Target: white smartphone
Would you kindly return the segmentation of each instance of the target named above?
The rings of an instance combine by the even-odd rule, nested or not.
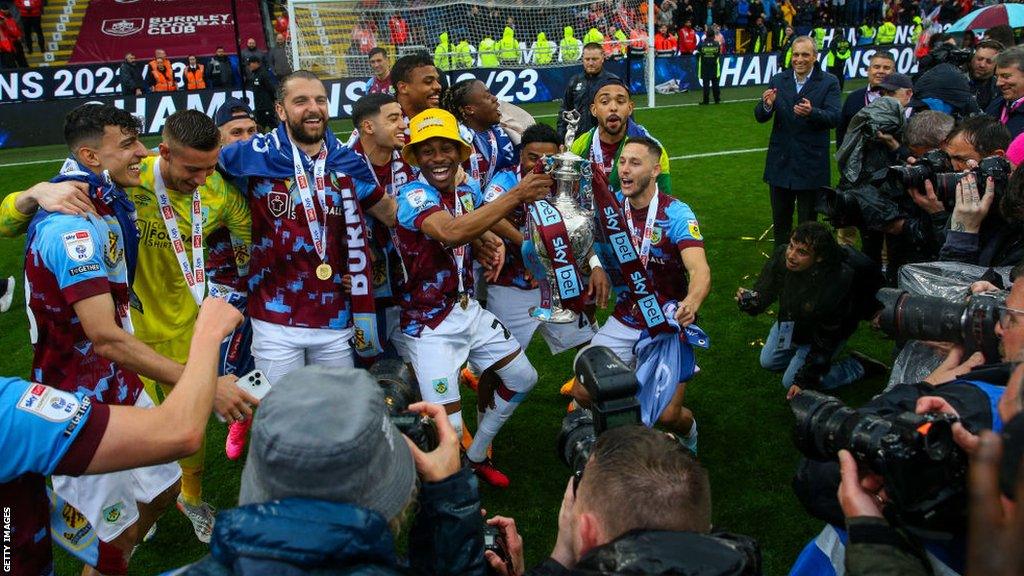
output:
[[[236,384],[240,389],[250,394],[258,400],[262,400],[265,395],[269,392],[271,386],[260,370],[257,369],[239,377]],[[222,423],[228,421],[219,414],[215,414]]]

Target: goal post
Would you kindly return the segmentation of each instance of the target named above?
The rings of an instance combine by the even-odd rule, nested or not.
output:
[[[641,62],[642,73],[633,72],[635,80],[642,79],[648,107],[655,104],[655,63],[654,56],[655,2],[643,0],[472,0],[289,0],[288,5],[290,40],[289,51],[293,67],[312,70],[325,78],[358,78],[371,76],[366,53],[374,47],[386,48],[392,60],[408,53],[421,52],[429,54],[443,72],[455,74],[461,70],[479,69],[580,68],[583,44],[594,41],[602,45],[607,60],[623,60],[628,70],[631,62]],[[635,58],[642,50],[644,58]]]

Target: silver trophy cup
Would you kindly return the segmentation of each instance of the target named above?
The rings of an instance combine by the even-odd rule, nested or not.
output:
[[[565,151],[545,160],[545,171],[556,181],[556,193],[548,202],[561,214],[569,239],[569,247],[578,267],[581,284],[584,273],[590,270],[587,261],[593,245],[594,231],[593,193],[591,187],[591,163],[570,151],[580,117],[576,111],[567,111],[562,114],[568,125],[565,141]],[[544,322],[559,323],[576,322],[578,314],[562,307],[558,284],[560,280],[555,270],[556,266],[539,232],[539,228],[531,217],[530,222],[530,235],[546,275],[551,297],[550,311],[535,306],[530,311],[532,316]],[[582,283],[578,289],[584,290]]]

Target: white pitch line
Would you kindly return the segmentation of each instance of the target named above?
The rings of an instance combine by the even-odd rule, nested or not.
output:
[[[670,108],[687,107],[699,106],[700,104],[696,102],[691,103],[687,103],[663,105],[657,105],[653,108],[645,107],[638,107],[634,110],[650,110]],[[753,102],[761,100],[759,98],[749,98],[745,99],[723,100],[720,102],[722,103]],[[540,115],[534,115],[534,118],[553,118],[557,116],[557,114],[544,114]]]
[[[60,159],[42,160],[20,162],[0,164],[0,168],[14,167],[32,165],[41,164],[62,162],[65,158]]]
[[[670,157],[670,161],[686,160],[729,155],[754,153],[767,151],[767,148],[753,148],[751,149],[745,149],[729,150],[685,155]],[[10,167],[14,167],[41,164],[62,162],[65,159],[60,159],[28,161],[24,162],[0,164],[0,169]]]

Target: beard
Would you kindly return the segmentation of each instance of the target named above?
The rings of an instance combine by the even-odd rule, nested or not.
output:
[[[302,144],[315,144],[319,142],[323,139],[326,129],[326,119],[319,115],[321,122],[319,130],[312,131],[303,123],[307,119],[316,118],[319,116],[306,116],[295,121],[290,118],[286,118],[286,123],[292,138]]]
[[[650,185],[653,179],[651,175],[647,175],[643,177],[639,177],[635,179],[635,184],[633,192],[627,197],[637,196],[645,192]]]

